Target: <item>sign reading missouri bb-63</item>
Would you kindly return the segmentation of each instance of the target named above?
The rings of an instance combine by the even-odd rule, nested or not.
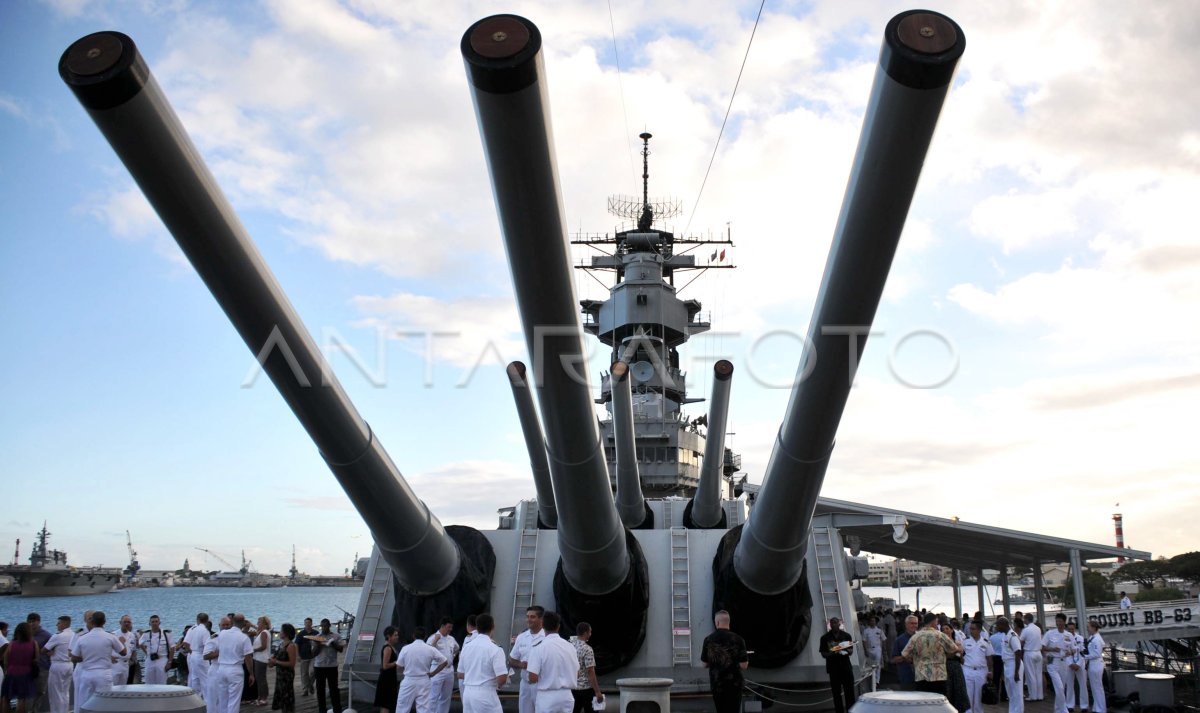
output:
[[[1185,624],[1200,625],[1200,608],[1193,604],[1168,603],[1164,606],[1145,606],[1122,610],[1089,613],[1088,620],[1098,622],[1101,626],[1101,631],[1106,628],[1121,628],[1171,626]],[[1069,621],[1074,622],[1077,617],[1069,616]]]

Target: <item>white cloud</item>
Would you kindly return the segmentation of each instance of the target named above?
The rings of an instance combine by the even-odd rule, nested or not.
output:
[[[413,353],[430,356],[467,369],[483,364],[502,364],[524,357],[525,347],[514,302],[508,297],[476,297],[445,299],[407,293],[399,293],[389,296],[361,296],[354,299],[354,304],[366,317],[355,325],[379,329],[389,338],[401,340]]]

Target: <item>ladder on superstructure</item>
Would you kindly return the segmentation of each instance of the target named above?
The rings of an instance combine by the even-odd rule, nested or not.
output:
[[[394,578],[391,568],[381,556],[375,558],[375,564],[368,591],[367,599],[363,611],[363,620],[359,626],[360,638],[355,649],[354,664],[365,664],[371,662],[374,652],[374,642],[361,639],[362,634],[373,634],[379,631],[379,626],[383,618],[387,597],[393,584]]]
[[[688,539],[688,530],[683,527],[670,527],[671,554],[672,642],[672,662],[674,666],[687,666],[691,664],[692,649],[691,640],[690,579]]]
[[[821,598],[822,610],[825,623],[833,616],[841,617],[841,603],[834,559],[835,555],[832,544],[831,535],[829,527],[820,526],[812,528],[812,534],[816,556],[817,573]]]
[[[523,515],[518,536],[519,546],[517,569],[513,600],[512,627],[510,631],[510,640],[515,641],[516,636],[525,629],[525,612],[533,603],[538,529],[537,516],[537,509],[533,501],[526,501],[523,505]]]

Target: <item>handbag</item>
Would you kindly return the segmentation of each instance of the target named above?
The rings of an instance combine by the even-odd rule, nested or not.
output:
[[[981,702],[988,705],[996,705],[999,701],[999,696],[995,685],[988,683],[983,686],[981,693]]]

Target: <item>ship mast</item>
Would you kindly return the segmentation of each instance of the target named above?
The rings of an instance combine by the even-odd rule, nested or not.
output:
[[[680,299],[678,288],[674,276],[695,271],[694,279],[710,269],[733,269],[723,250],[733,242],[726,236],[718,239],[678,236],[666,228],[664,222],[683,213],[681,201],[649,197],[650,132],[641,132],[643,165],[641,196],[611,196],[608,200],[608,212],[630,222],[610,236],[577,234],[571,242],[602,252],[576,268],[588,271],[614,273],[607,300],[581,300],[585,331],[611,348],[611,363],[623,362],[628,368],[633,405],[634,454],[644,496],[691,496],[699,485],[705,442],[702,419],[688,419],[681,408],[704,399],[688,397],[687,373],[680,369],[679,349],[691,336],[707,331],[710,326],[698,300]],[[618,450],[618,430],[628,427],[615,424],[610,416],[602,425],[609,471],[614,481],[617,472],[632,472],[631,467],[617,468]],[[600,400],[612,412],[614,380],[610,374],[602,374]],[[719,250],[712,257],[694,251],[710,244]],[[722,457],[731,465],[740,459]],[[738,468],[721,473],[727,477]]]

